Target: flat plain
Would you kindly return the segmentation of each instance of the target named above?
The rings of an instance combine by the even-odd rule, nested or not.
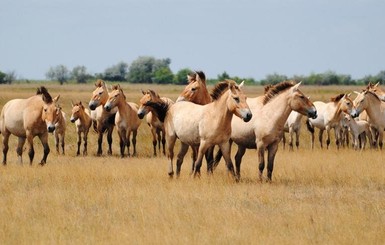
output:
[[[90,132],[87,156],[75,156],[77,136],[74,125],[69,122],[71,111],[71,101],[87,104],[94,88],[93,84],[82,85],[46,83],[42,84],[20,84],[0,86],[0,108],[12,98],[26,98],[34,94],[38,86],[45,85],[52,96],[60,95],[60,103],[67,116],[66,155],[57,155],[52,135],[49,136],[51,152],[44,168],[37,165],[43,155],[40,143],[35,137],[35,162],[29,166],[27,152],[24,152],[24,165],[16,164],[16,138],[11,136],[7,165],[0,167],[0,240],[3,244],[251,244],[385,244],[385,173],[384,150],[373,150],[355,151],[350,147],[337,150],[333,140],[330,149],[320,149],[318,141],[314,150],[310,150],[310,135],[303,120],[299,150],[290,151],[281,144],[276,157],[272,183],[258,181],[258,167],[256,150],[248,150],[242,162],[241,181],[237,184],[229,177],[222,161],[211,177],[204,170],[200,179],[190,177],[191,163],[190,154],[186,155],[180,179],[170,179],[167,174],[168,159],[164,156],[153,157],[151,137],[148,125],[143,121],[138,134],[137,157],[120,158],[118,137],[115,129],[113,136],[113,156],[106,155],[106,141],[104,137],[103,156],[96,157],[97,134]],[[138,103],[141,96],[141,89],[153,89],[161,95],[175,100],[184,87],[175,85],[121,84],[128,100]],[[300,85],[301,90],[313,100],[328,101],[330,97],[362,88],[337,86],[320,87]],[[248,97],[262,96],[263,86],[245,86]]]

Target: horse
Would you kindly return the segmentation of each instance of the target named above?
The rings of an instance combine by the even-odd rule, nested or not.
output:
[[[108,91],[106,85],[104,81],[99,79],[95,84],[95,89],[89,102],[89,107],[91,111],[91,117],[93,121],[94,130],[98,133],[98,143],[97,156],[102,156],[102,146],[103,134],[107,131],[108,152],[108,156],[112,154],[112,135],[115,123],[115,117],[117,110],[117,108],[110,111],[106,111],[104,107],[108,99]]]
[[[362,151],[365,148],[366,138],[367,136],[372,147],[373,142],[369,122],[362,120],[355,121],[349,114],[344,114],[344,119],[343,117],[342,123],[343,127],[351,129],[350,130],[350,132],[353,138],[354,150],[358,150],[360,143],[358,142],[362,142],[360,147]]]
[[[364,90],[364,91],[358,94],[354,101],[354,108],[352,111],[351,115],[353,118],[358,117],[365,109],[370,119],[371,126],[376,128],[378,135],[378,143],[381,149],[383,145],[383,132],[385,128],[385,103],[381,101],[379,97],[375,93],[368,90]]]
[[[60,154],[59,147],[60,144],[62,150],[62,154],[65,155],[65,142],[66,122],[66,115],[64,111],[63,112],[61,107],[58,107],[57,110],[57,121],[55,125],[54,135],[57,154]]]
[[[286,141],[285,132],[289,132],[289,148],[292,152],[293,150],[293,136],[295,133],[296,139],[296,144],[297,150],[299,147],[299,142],[301,126],[303,115],[299,113],[296,111],[292,111],[289,116],[284,126],[283,141],[283,146],[284,150],[285,148]]]
[[[333,127],[335,133],[336,141],[337,148],[339,148],[341,139],[340,133],[341,133],[340,129],[341,127],[340,122],[343,117],[343,113],[351,114],[353,107],[353,102],[350,97],[350,94],[344,94],[342,93],[330,99],[330,102],[326,103],[319,101],[315,101],[314,104],[318,112],[318,117],[314,119],[308,118],[306,122],[308,130],[311,134],[311,148],[314,149],[314,127],[319,128],[319,141],[321,145],[321,148],[323,148],[323,144],[322,139],[323,133],[326,129],[327,135],[327,141],[326,139],[327,148],[328,150],[330,143],[330,131]]]
[[[179,102],[169,107],[165,118],[166,140],[168,144],[169,169],[168,173],[171,178],[174,174],[173,165],[173,160],[174,154],[173,150],[177,137],[181,142],[181,149],[177,156],[176,171],[178,177],[180,174],[181,166],[189,145],[198,148],[197,158],[194,164],[194,176],[200,176],[200,170],[203,156],[207,150],[215,145],[219,145],[221,151],[223,155],[230,173],[236,178],[233,165],[230,156],[230,145],[229,141],[231,133],[231,121],[234,114],[247,123],[252,118],[252,114],[246,101],[246,96],[242,90],[243,82],[239,85],[233,80],[226,80],[217,84],[211,93],[212,102],[205,105],[199,105],[189,102]]]
[[[75,123],[76,129],[77,135],[78,133],[77,147],[77,151],[76,155],[79,156],[80,154],[80,150],[82,135],[83,134],[84,147],[83,152],[83,156],[87,155],[87,150],[88,136],[89,130],[92,124],[92,120],[90,116],[90,112],[84,107],[81,101],[75,104],[71,101],[72,108],[72,112],[71,117],[70,119],[71,123]]]
[[[268,181],[272,182],[272,176],[274,164],[275,156],[277,152],[279,143],[282,137],[285,123],[290,114],[293,110],[298,112],[303,115],[313,118],[317,118],[317,111],[315,107],[308,97],[303,94],[299,89],[300,83],[295,84],[293,81],[285,81],[272,86],[266,90],[265,95],[247,99],[247,103],[250,107],[253,117],[249,123],[244,123],[236,117],[233,118],[231,125],[232,129],[231,136],[231,141],[235,143],[238,147],[235,157],[236,169],[236,174],[240,179],[240,170],[242,158],[247,149],[257,149],[259,165],[259,178],[262,182],[262,177],[265,166],[265,151],[268,151],[267,177]],[[219,163],[220,155],[219,151],[214,162],[214,167]]]
[[[159,153],[161,149],[161,143],[162,145],[162,151],[164,155],[166,155],[165,146],[166,142],[165,135],[165,131],[163,122],[159,119],[159,115],[157,113],[150,104],[153,105],[162,105],[164,102],[168,106],[174,103],[171,99],[165,97],[161,97],[154,91],[150,89],[146,91],[142,91],[143,96],[140,100],[140,106],[137,114],[140,119],[143,119],[146,115],[146,121],[150,128],[152,135],[153,151],[154,156],[158,155],[156,149],[158,143],[159,149]]]
[[[126,97],[121,89],[120,85],[114,85],[110,93],[107,101],[104,106],[104,109],[108,112],[112,111],[114,108],[118,108],[115,119],[115,126],[117,127],[118,133],[120,140],[120,154],[122,158],[125,156],[125,149],[127,145],[128,151],[128,156],[130,156],[130,136],[132,131],[132,138],[133,152],[132,156],[136,156],[136,141],[137,131],[142,121],[137,117],[138,109],[138,105],[132,102],[126,102]]]
[[[16,150],[18,158],[18,162],[22,164],[22,154],[25,141],[27,141],[29,150],[28,153],[30,161],[30,165],[32,165],[35,153],[33,143],[34,136],[38,136],[44,148],[44,154],[42,160],[40,161],[40,165],[44,165],[47,161],[47,157],[50,151],[48,143],[48,133],[54,132],[58,116],[56,103],[61,95],[59,95],[53,99],[45,87],[41,86],[37,91],[36,95],[26,99],[14,99],[7,102],[2,109],[0,116],[0,131],[3,135],[3,160],[2,162],[5,166],[7,162],[7,155],[9,147],[8,142],[11,134],[18,137],[18,145]]]
[[[375,93],[379,98],[380,100],[385,101],[385,91],[380,87],[379,86],[379,82],[375,84],[374,84],[370,82],[368,83],[370,84],[368,84],[366,89],[370,91]]]
[[[204,72],[200,71],[195,71],[187,75],[188,83],[177,99],[176,102],[184,101],[188,101],[200,105],[205,105],[213,101],[207,88],[206,79]],[[205,152],[205,157],[207,164],[207,169],[209,172],[212,171],[212,166],[214,146]],[[191,145],[192,151],[192,156],[193,162],[192,167],[192,171],[194,171],[194,163],[196,160],[198,148]]]

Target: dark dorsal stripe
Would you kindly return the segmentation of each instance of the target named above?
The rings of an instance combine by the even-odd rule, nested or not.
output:
[[[228,90],[230,86],[232,86],[236,85],[236,82],[232,80],[227,80],[217,83],[210,94],[212,101],[218,100],[224,93],[224,92]]]
[[[41,86],[41,87],[37,89],[37,93],[35,94],[40,95],[42,95],[42,98],[44,102],[48,104],[53,102],[53,100],[50,94],[49,94],[47,89],[43,86]]]

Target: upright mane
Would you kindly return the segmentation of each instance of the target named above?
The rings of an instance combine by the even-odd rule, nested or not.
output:
[[[293,81],[285,81],[280,83],[279,83],[270,87],[266,90],[266,87],[265,89],[265,93],[263,101],[264,106],[266,104],[277,95],[285,91],[295,85]]]
[[[53,102],[53,100],[51,96],[48,92],[48,91],[44,86],[40,86],[42,87],[38,88],[36,94],[38,95],[42,95],[42,98],[45,103],[49,104]]]
[[[202,71],[193,71],[195,72],[190,72],[188,75],[188,81],[189,83],[194,82],[197,80],[197,75],[204,84],[206,82],[206,78],[204,72]]]
[[[228,90],[230,85],[236,85],[236,82],[232,80],[228,80],[227,78],[227,80],[217,83],[210,94],[212,101],[218,100],[224,93],[224,92]]]
[[[342,93],[334,97],[330,98],[330,101],[333,102],[337,103],[338,102],[342,99],[345,94]]]
[[[96,87],[102,87],[104,82],[102,81],[104,80],[98,79],[95,84]]]

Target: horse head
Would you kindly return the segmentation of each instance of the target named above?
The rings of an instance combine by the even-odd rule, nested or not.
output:
[[[290,90],[290,105],[291,109],[309,117],[315,119],[317,116],[317,111],[314,105],[311,101],[309,97],[305,96],[303,92],[299,89],[301,82],[299,82],[291,87]]]
[[[81,112],[82,111],[84,111],[84,107],[81,101],[80,102],[75,104],[71,103],[72,107],[72,114],[70,120],[73,124],[77,119],[79,119]]]
[[[103,108],[109,112],[110,111],[120,103],[125,103],[126,99],[126,97],[123,92],[123,91],[120,86],[121,85],[116,85],[112,87],[112,91],[110,92],[107,100]]]
[[[373,93],[366,90],[365,90],[361,92],[362,93],[354,91],[357,95],[353,102],[353,109],[351,113],[350,114],[353,118],[358,117],[361,112],[365,110],[368,106],[368,102],[366,98],[366,95],[369,93]]]
[[[380,88],[379,86],[379,82],[375,84],[370,83],[368,84],[366,90],[367,90],[376,94],[380,100],[385,101],[385,91]]]
[[[91,99],[89,103],[89,107],[91,110],[95,110],[99,105],[104,105],[108,99],[108,90],[106,84],[103,80],[99,79],[95,84],[95,90],[93,91]]]
[[[179,96],[176,102],[183,101],[188,101],[192,102],[196,104],[200,104],[202,105],[210,103],[211,101],[210,95],[207,89],[206,82],[205,74],[201,71],[197,71],[193,73],[188,75],[187,76],[189,83],[184,89],[180,95]]]
[[[37,94],[41,94],[42,95],[42,99],[44,103],[43,106],[42,115],[42,119],[46,124],[48,132],[52,133],[55,129],[55,125],[57,122],[59,118],[59,113],[61,113],[61,109],[57,104],[58,99],[59,100],[60,96],[61,95],[59,95],[52,99],[51,95],[50,95],[45,87],[40,87],[42,88],[38,89]]]

